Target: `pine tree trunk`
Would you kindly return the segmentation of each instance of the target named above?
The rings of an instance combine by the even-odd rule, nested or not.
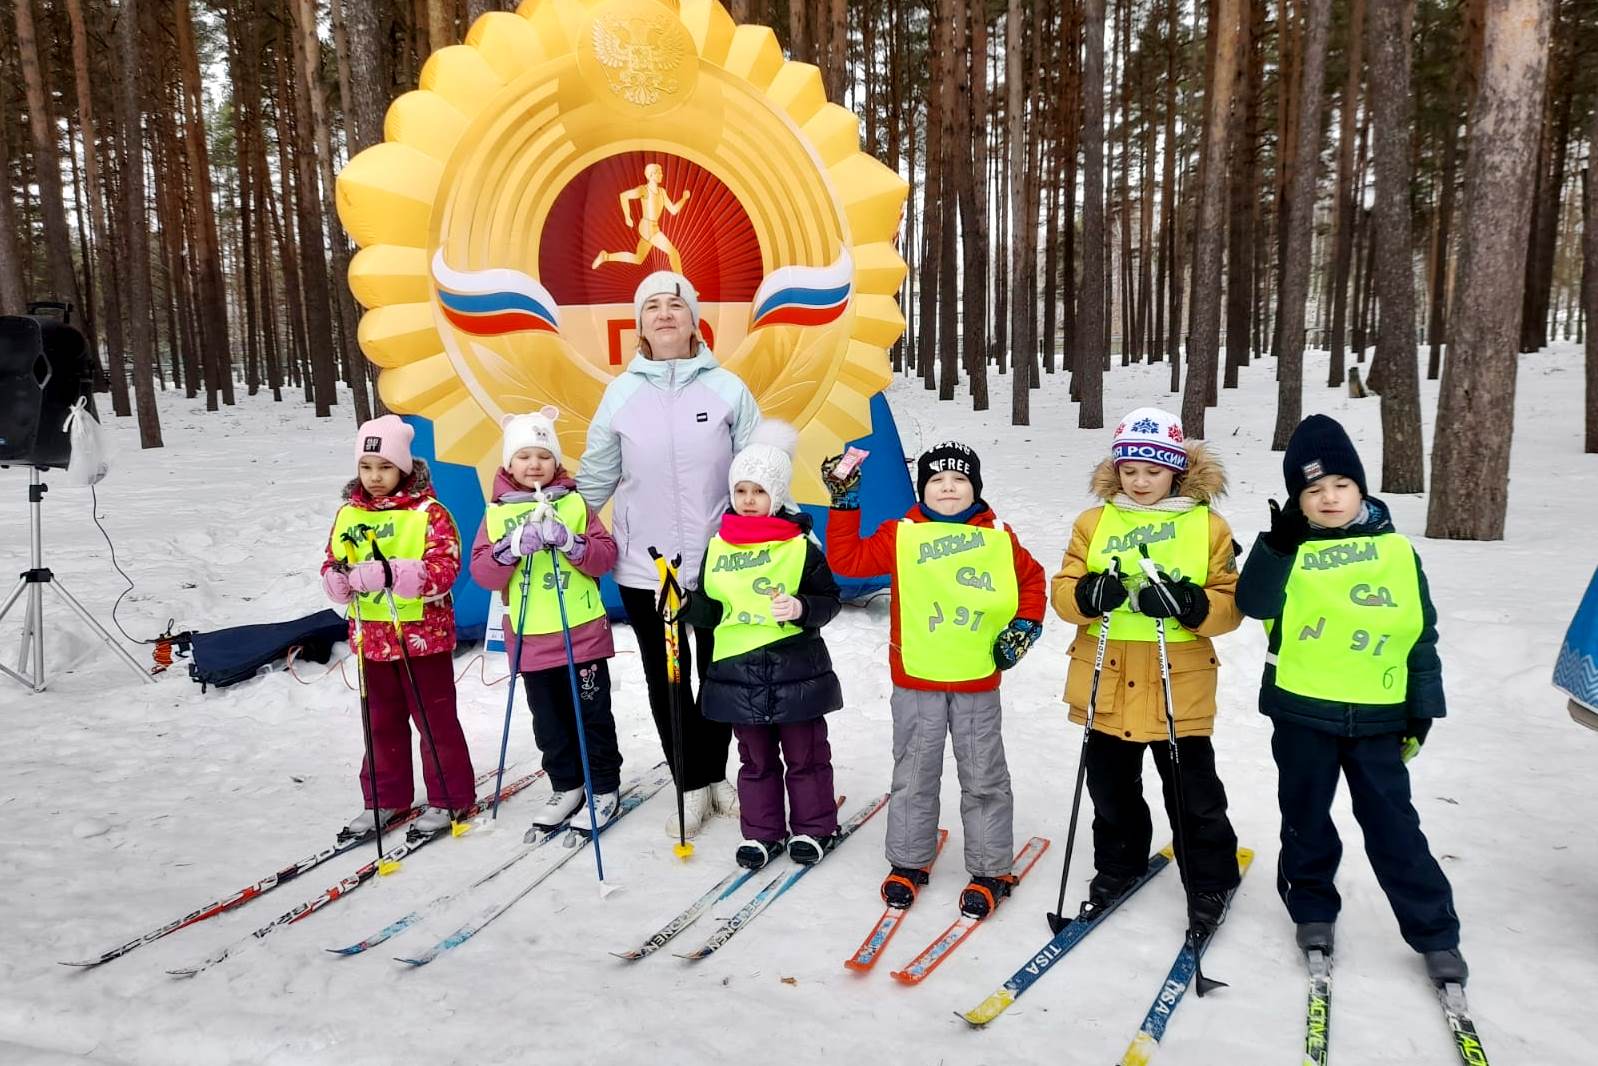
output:
[[[1224,388],[1237,388],[1239,369],[1249,363],[1253,293],[1253,202],[1257,197],[1257,113],[1258,41],[1263,29],[1254,19],[1255,4],[1250,0],[1240,3],[1241,28],[1239,34],[1240,47],[1235,68],[1234,108],[1241,110],[1233,129],[1227,266],[1226,309],[1226,350]]]
[[[1561,76],[1565,63],[1553,62],[1548,85],[1559,94],[1552,109],[1554,115],[1550,167],[1541,184],[1540,195],[1533,212],[1532,253],[1528,261],[1526,284],[1526,310],[1522,325],[1522,351],[1536,351],[1548,346],[1547,324],[1559,220],[1572,122],[1573,89],[1570,78]],[[1568,24],[1556,18],[1556,32],[1562,22],[1568,30]],[[1556,57],[1564,53],[1561,47],[1556,52]]]
[[[34,28],[32,0],[13,0],[21,72],[27,104],[28,126],[32,136],[34,177],[39,189],[39,201],[47,250],[47,275],[55,297],[81,306],[73,265],[73,258],[59,167],[61,152],[56,136],[56,125],[46,94],[45,59],[38,46]]]
[[[922,240],[920,263],[920,298],[916,352],[917,366],[927,390],[936,389],[938,272],[942,245],[943,152],[941,135],[943,127],[941,115],[943,94],[940,82],[942,64],[933,60],[946,38],[946,26],[938,17],[938,0],[929,0],[928,12],[933,24],[928,58],[929,82],[926,99],[923,206],[921,214]],[[790,3],[790,25],[803,32],[803,4]]]
[[[1178,219],[1180,206],[1176,160],[1182,148],[1175,131],[1178,97],[1178,39],[1179,29],[1177,0],[1167,0],[1165,29],[1167,52],[1162,208],[1162,226],[1164,233],[1163,270],[1166,280],[1166,332],[1156,339],[1156,347],[1163,346],[1167,357],[1171,360],[1174,374],[1178,363],[1180,339],[1180,296],[1182,281],[1179,259]]]
[[[937,252],[939,258],[938,327],[939,396],[940,400],[952,400],[959,375],[960,345],[958,326],[959,302],[956,243],[957,207],[962,180],[960,158],[968,154],[958,142],[956,112],[966,105],[958,92],[955,57],[962,47],[961,35],[955,19],[955,4],[964,0],[937,0],[944,32],[943,45],[936,57],[941,95],[940,116],[944,193],[936,206],[941,216],[940,241]]]
[[[1429,350],[1427,380],[1435,380],[1440,374],[1443,346],[1445,338],[1448,283],[1449,246],[1453,221],[1459,138],[1457,120],[1451,115],[1445,129],[1436,241],[1431,267],[1430,304],[1427,332]]]
[[[1583,231],[1584,267],[1582,274],[1583,305],[1585,320],[1585,450],[1589,454],[1598,453],[1598,329],[1593,328],[1598,322],[1598,174],[1594,171],[1598,161],[1590,156],[1598,146],[1598,105],[1593,108],[1589,136],[1589,165],[1583,173],[1584,202],[1585,206]]]
[[[19,213],[14,204],[15,189],[12,185],[8,130],[9,123],[0,123],[0,314],[21,314],[25,312],[28,298],[22,258],[15,237],[21,230],[19,226]]]
[[[309,105],[322,190],[322,211],[331,228],[329,241],[332,257],[332,286],[339,327],[336,361],[351,390],[353,413],[358,425],[372,417],[364,370],[364,357],[356,346],[357,316],[348,281],[351,248],[339,223],[334,198],[335,180],[333,147],[323,94],[324,88],[320,72],[320,47],[315,34],[316,0],[297,0],[296,8],[301,22],[302,75],[306,83],[300,99]],[[307,24],[311,28],[308,36],[303,30]]]
[[[194,45],[189,0],[173,0],[172,12],[185,115],[185,147],[192,185],[193,247],[198,297],[197,312],[205,373],[208,410],[216,410],[218,389],[225,404],[234,404],[226,288],[223,281],[217,224],[215,214],[197,54]]]
[[[1376,292],[1381,311],[1375,360],[1380,369],[1381,414],[1383,430],[1382,491],[1393,493],[1418,493],[1424,489],[1424,468],[1419,405],[1413,257],[1410,204],[1411,114],[1410,46],[1413,0],[1371,0],[1372,58],[1371,99],[1376,187],[1373,223],[1383,239],[1376,263]]]
[[[802,62],[814,62],[807,27],[807,0],[789,0],[788,7],[789,51],[791,59]]]
[[[85,293],[91,306],[83,308],[90,327],[87,331],[93,343],[102,322],[109,325],[118,318],[117,306],[106,299],[109,293],[103,284],[95,285],[95,277],[106,278],[111,248],[101,197],[98,152],[97,124],[95,120],[89,67],[87,35],[80,0],[66,0],[67,14],[72,33],[72,53],[79,126],[83,148],[83,195],[86,201],[95,255],[84,254]],[[125,417],[132,412],[125,380],[112,375],[110,379],[114,414]],[[111,361],[121,363],[122,352],[108,352]],[[81,228],[84,211],[78,213]]]
[[[1472,111],[1454,304],[1450,317],[1450,356],[1443,370],[1437,424],[1448,428],[1434,440],[1432,482],[1426,534],[1435,538],[1497,540],[1503,537],[1508,497],[1508,463],[1512,439],[1520,297],[1532,203],[1528,195],[1544,92],[1551,0],[1488,0],[1486,7],[1483,76]]]
[[[1302,25],[1303,0],[1281,0],[1280,7],[1282,14],[1278,24],[1278,48],[1281,72],[1278,79],[1278,129],[1276,177],[1276,251],[1275,276],[1277,297],[1272,317],[1271,357],[1280,359],[1281,351],[1283,306],[1280,296],[1286,264],[1286,239],[1290,231],[1291,189],[1296,165],[1296,131],[1301,79]]]
[[[426,0],[427,30],[428,53],[436,52],[454,43],[453,4],[442,0]]]
[[[124,221],[122,229],[126,237],[126,254],[123,258],[128,310],[128,352],[142,448],[161,447],[163,443],[153,381],[154,347],[151,313],[152,303],[149,270],[148,218],[145,202],[144,171],[145,167],[139,90],[140,79],[146,72],[141,54],[137,0],[120,0],[117,24],[119,58],[119,101],[124,163],[122,179]]]
[[[1103,374],[1105,355],[1105,299],[1103,154],[1104,140],[1104,0],[1083,0],[1083,57],[1081,78],[1083,169],[1083,268],[1077,324],[1075,378],[1079,385],[1073,389],[1080,396],[1078,428],[1093,429],[1103,428]]]
[[[1348,303],[1348,287],[1353,255],[1353,231],[1356,214],[1355,190],[1353,186],[1357,126],[1356,122],[1359,105],[1366,0],[1352,0],[1346,58],[1348,68],[1340,106],[1339,146],[1334,198],[1335,214],[1332,274],[1332,315],[1328,347],[1330,352],[1328,387],[1341,387],[1346,376],[1345,344]]]
[[[322,218],[324,197],[319,197],[315,133],[316,107],[309,85],[314,80],[319,46],[315,29],[315,0],[291,0],[295,34],[294,53],[299,76],[294,79],[296,197],[301,267],[305,295],[313,390],[317,417],[329,417],[336,400],[335,360],[332,333],[332,310],[328,290],[328,274]]]
[[[969,380],[973,410],[981,411],[989,408],[986,313],[988,227],[987,223],[986,146],[987,107],[986,66],[987,28],[982,0],[955,0],[955,20],[965,27],[965,43],[958,58],[961,80],[968,83],[964,91],[957,90],[956,105],[960,110],[961,179],[959,200],[963,254],[962,277],[962,313],[963,359]],[[969,118],[962,101],[969,100]]]
[[[1196,219],[1192,319],[1188,348],[1188,369],[1182,405],[1182,421],[1187,436],[1201,438],[1205,435],[1205,410],[1218,353],[1224,198],[1226,187],[1226,154],[1234,79],[1233,74],[1239,42],[1239,0],[1218,0],[1214,7],[1214,50],[1204,111],[1202,178]]]
[[[1031,312],[1033,266],[1026,261],[1027,249],[1025,102],[1025,30],[1020,0],[1008,0],[1005,29],[1006,85],[1007,94],[1006,113],[1011,151],[1009,179],[1010,187],[1010,271],[1012,290],[1010,331],[1012,414],[1012,425],[1029,424],[1029,366],[1026,317]]]
[[[1300,67],[1302,77],[1295,95],[1298,100],[1294,155],[1297,161],[1288,192],[1286,254],[1280,290],[1282,340],[1277,371],[1279,396],[1272,450],[1284,450],[1302,415],[1302,376],[1315,192],[1319,148],[1324,74],[1330,18],[1330,0],[1305,0],[1306,21]],[[1378,3],[1404,3],[1408,0],[1374,0]],[[1401,130],[1407,138],[1407,124]]]
[[[842,106],[848,82],[847,64],[848,54],[848,24],[846,0],[830,0],[830,25],[828,46],[827,87],[829,100]],[[965,0],[955,0],[961,4]]]

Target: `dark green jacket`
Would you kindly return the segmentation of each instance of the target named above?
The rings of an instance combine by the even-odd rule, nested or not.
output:
[[[1437,644],[1436,611],[1430,597],[1428,584],[1417,553],[1417,576],[1422,606],[1423,630],[1407,657],[1408,681],[1405,701],[1392,704],[1341,703],[1309,697],[1278,688],[1275,682],[1275,664],[1266,662],[1258,702],[1262,713],[1336,735],[1358,737],[1395,733],[1423,733],[1429,721],[1417,729],[1407,726],[1411,720],[1440,718],[1447,714]],[[1269,637],[1269,650],[1273,659],[1280,646],[1287,583],[1296,556],[1283,556],[1258,538],[1239,577],[1236,597],[1239,608],[1249,617],[1272,622]],[[1378,536],[1395,532],[1387,506],[1375,497],[1367,497],[1369,521],[1336,530],[1312,530],[1308,542],[1355,536]]]

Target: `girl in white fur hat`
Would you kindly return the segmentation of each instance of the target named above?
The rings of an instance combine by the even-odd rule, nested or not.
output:
[[[787,423],[764,421],[756,428],[750,444],[734,456],[727,479],[731,501],[705,553],[700,588],[689,595],[682,610],[685,622],[715,632],[713,656],[700,693],[704,717],[733,726],[741,761],[738,783],[740,818],[744,838],[735,858],[742,867],[759,870],[785,848],[794,862],[814,864],[835,845],[838,828],[826,714],[843,707],[841,688],[820,631],[840,610],[840,592],[820,546],[811,534],[811,518],[800,511],[791,496],[792,462],[798,435]]]
[[[578,699],[587,741],[597,822],[602,827],[616,812],[622,762],[612,710],[608,660],[615,655],[611,630],[597,581],[615,565],[618,547],[596,511],[576,492],[575,481],[562,466],[562,447],[554,425],[559,411],[548,405],[538,412],[502,418],[502,468],[496,473],[491,502],[476,536],[470,563],[471,576],[479,585],[504,596],[507,653],[521,675],[552,794],[542,810],[535,813],[529,839],[562,825],[585,805],[584,778],[558,601],[553,592],[555,562],[547,548],[559,555],[561,584],[578,678]]]

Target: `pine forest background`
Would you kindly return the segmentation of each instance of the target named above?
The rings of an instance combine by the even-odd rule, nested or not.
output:
[[[1281,449],[1314,389],[1370,389],[1383,424],[1381,492],[1430,492],[1428,536],[1502,538],[1517,357],[1559,340],[1586,344],[1586,452],[1598,452],[1598,178],[1598,0],[731,0],[733,18],[772,25],[790,56],[819,66],[830,95],[862,116],[864,147],[911,183],[900,247],[911,269],[900,297],[909,328],[892,353],[895,370],[979,410],[1007,402],[1011,424],[1029,423],[1029,393],[1049,375],[1067,375],[1081,427],[1103,426],[1103,374],[1132,361],[1169,364],[1171,398],[1192,437],[1251,360],[1273,359],[1280,392],[1274,445]],[[359,311],[343,280],[352,250],[333,210],[333,176],[350,156],[380,139],[387,102],[413,87],[430,52],[462,40],[475,17],[506,5],[471,0],[6,0],[0,47],[0,313],[22,313],[30,300],[67,299],[79,309],[116,416],[137,417],[144,447],[161,446],[155,390],[180,389],[216,410],[244,393],[315,405],[317,415],[365,419],[381,406],[355,338]],[[1442,379],[1437,419],[1469,431],[1436,435],[1430,472],[1423,467],[1419,375]],[[1304,381],[1306,347],[1329,352],[1327,379]]]

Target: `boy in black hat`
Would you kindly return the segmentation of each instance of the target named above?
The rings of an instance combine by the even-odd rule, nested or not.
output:
[[[1367,495],[1364,470],[1354,445],[1338,421],[1316,414],[1299,423],[1282,462],[1289,501],[1284,508],[1271,501],[1271,528],[1257,539],[1239,580],[1236,600],[1245,615],[1265,620],[1269,642],[1259,707],[1273,722],[1272,752],[1279,769],[1278,797],[1282,820],[1278,889],[1296,925],[1299,948],[1330,958],[1340,898],[1333,882],[1342,848],[1330,811],[1340,775],[1346,779],[1371,864],[1408,944],[1424,956],[1428,975],[1436,984],[1464,983],[1468,970],[1458,948],[1459,928],[1450,885],[1428,847],[1411,800],[1407,763],[1424,743],[1433,719],[1445,716],[1435,612],[1418,556],[1409,541],[1395,531],[1386,504]]]
[[[889,661],[892,680],[894,767],[884,850],[891,869],[881,889],[889,906],[908,908],[927,881],[937,847],[944,751],[952,743],[960,782],[966,865],[971,878],[959,901],[963,914],[982,919],[1008,896],[1017,879],[1012,870],[1013,798],[1001,734],[1000,673],[1015,666],[1040,635],[1046,605],[1044,571],[984,499],[981,463],[975,450],[951,440],[932,447],[917,460],[917,502],[902,519],[883,522],[872,534],[861,535],[857,468],[841,479],[835,476],[841,455],[824,460],[821,473],[833,499],[827,531],[827,556],[834,573],[847,576],[891,575]]]

